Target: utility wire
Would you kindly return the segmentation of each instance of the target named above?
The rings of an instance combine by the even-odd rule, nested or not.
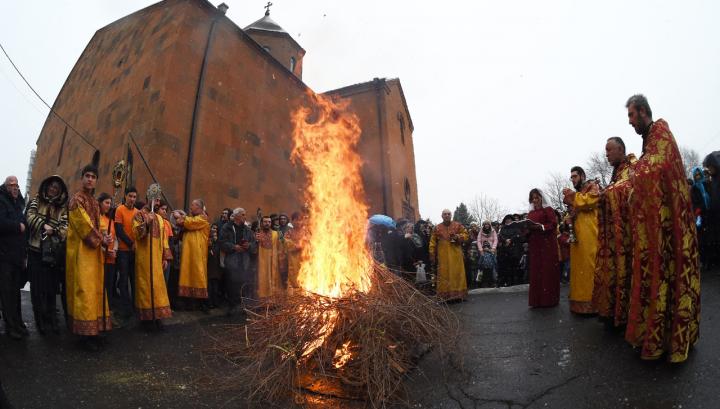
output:
[[[71,125],[49,105],[39,94],[32,86],[19,69],[8,54],[0,42],[0,48],[4,54],[15,70],[30,89],[50,111],[68,127],[73,131],[87,144],[94,149],[98,150],[85,136],[78,131]]]

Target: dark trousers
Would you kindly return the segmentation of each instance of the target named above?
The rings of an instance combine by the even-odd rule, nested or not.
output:
[[[0,262],[0,301],[2,305],[4,319],[7,331],[12,329],[19,330],[22,325],[20,302],[20,282],[24,276],[22,267],[6,262]]]
[[[56,296],[58,289],[58,278],[63,268],[47,266],[42,262],[41,253],[30,250],[28,253],[28,273],[31,284],[31,298],[35,322],[38,328],[42,328],[48,325],[57,325],[56,304]]]
[[[225,291],[229,307],[234,307],[247,302],[254,298],[254,290],[255,284],[253,278],[249,268],[245,272],[243,269],[227,268],[224,276],[225,280]]]
[[[135,273],[134,269],[135,263],[135,255],[134,251],[118,251],[118,255],[116,260],[117,266],[117,287],[119,294],[119,298],[117,301],[118,306],[126,317],[132,316],[134,312],[135,280],[134,279]]]
[[[104,281],[107,299],[107,304],[112,311],[116,311],[118,307],[117,303],[116,282],[117,273],[116,264],[104,264]]]

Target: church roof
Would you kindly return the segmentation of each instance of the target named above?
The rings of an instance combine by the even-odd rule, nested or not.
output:
[[[287,33],[282,27],[270,18],[269,12],[266,12],[264,16],[260,19],[254,22],[248,26],[243,29],[246,30],[256,30],[269,31],[279,33]]]

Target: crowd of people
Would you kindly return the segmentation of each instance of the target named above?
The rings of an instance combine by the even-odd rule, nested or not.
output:
[[[560,282],[569,282],[569,303],[572,313],[598,315],[614,326],[624,326],[626,339],[641,350],[642,358],[655,359],[666,353],[672,362],[684,361],[699,332],[700,262],[706,266],[719,265],[720,187],[718,153],[711,153],[689,181],[685,179],[683,164],[675,141],[664,119],[654,120],[645,96],[635,95],[627,103],[629,122],[643,138],[643,153],[639,159],[625,152],[624,140],[615,136],[606,141],[606,157],[614,169],[610,185],[601,188],[596,181],[588,179],[580,166],[569,171],[574,188],[562,191],[567,209],[552,209],[539,189],[529,190],[529,213],[507,215],[501,220],[462,225],[445,209],[440,224],[402,219],[385,223],[370,223],[366,240],[373,257],[394,272],[446,301],[464,300],[469,288],[509,286],[528,283],[530,307],[553,307],[559,304]],[[213,223],[201,199],[192,200],[188,211],[172,210],[161,198],[140,202],[137,188],[127,187],[120,205],[108,193],[95,194],[98,170],[90,164],[81,171],[82,188],[71,194],[60,176],[48,176],[27,206],[12,175],[0,187],[0,296],[6,335],[18,341],[29,335],[21,312],[20,289],[30,282],[33,319],[40,335],[60,332],[59,306],[67,329],[80,336],[82,347],[94,351],[104,347],[102,333],[138,320],[146,330],[163,330],[162,320],[171,316],[174,309],[205,311],[222,307],[229,316],[253,302],[297,290],[301,251],[306,241],[307,210],[269,215],[256,214],[251,224],[243,207],[225,208]],[[62,305],[55,305],[59,293]]]
[[[140,202],[137,189],[128,186],[121,203],[115,206],[111,195],[106,193],[94,194],[99,170],[90,164],[82,170],[80,191],[70,194],[64,180],[55,174],[42,181],[36,196],[27,205],[19,190],[17,178],[11,175],[0,188],[0,295],[6,335],[19,341],[30,335],[23,318],[19,292],[29,280],[34,321],[39,335],[61,332],[59,312],[61,308],[65,325],[69,331],[80,336],[80,346],[93,351],[104,347],[104,332],[137,322],[147,330],[163,330],[163,319],[171,316],[173,310],[196,310],[208,313],[211,308],[225,307],[227,315],[233,315],[245,304],[296,289],[300,255],[305,235],[303,225],[307,212],[261,216],[250,225],[244,208],[224,209],[217,221],[211,222],[201,199],[192,200],[188,212],[179,210],[170,211],[167,203],[159,199]]]
[[[530,213],[515,220],[506,216],[497,232],[491,222],[484,222],[480,233],[472,233],[476,226],[466,227],[451,219],[450,210],[442,211],[443,222],[433,230],[429,245],[430,261],[435,263],[437,295],[449,300],[464,299],[472,276],[466,274],[468,266],[481,277],[490,276],[495,268],[499,283],[518,282],[525,275],[511,273],[527,268],[529,285],[529,306],[534,307],[553,307],[558,305],[560,281],[569,280],[569,308],[574,314],[598,316],[610,326],[624,329],[625,339],[640,351],[641,358],[651,360],[666,356],[670,362],[684,362],[699,335],[701,265],[706,270],[717,266],[720,255],[720,178],[719,174],[720,152],[710,153],[703,162],[704,169],[696,167],[691,180],[686,179],[684,165],[676,142],[665,119],[653,120],[651,108],[642,94],[630,98],[626,104],[630,124],[643,139],[642,155],[638,158],[626,152],[625,142],[617,136],[606,140],[606,156],[613,169],[610,185],[603,187],[589,178],[581,167],[575,166],[569,171],[573,187],[562,191],[565,212],[551,207],[538,188],[529,191]],[[482,255],[480,267],[475,266],[462,250],[467,242]],[[515,244],[515,250],[503,253],[502,243]],[[486,253],[497,253],[496,259]],[[517,263],[518,253],[523,262]]]

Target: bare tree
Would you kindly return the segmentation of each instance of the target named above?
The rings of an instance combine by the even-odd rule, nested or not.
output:
[[[686,175],[687,178],[692,178],[692,169],[697,166],[701,166],[701,159],[697,151],[690,148],[684,146],[680,146],[679,149]]]
[[[478,194],[468,204],[468,209],[471,215],[477,220],[482,223],[482,222],[487,220],[492,221],[498,221],[507,213],[507,209],[504,208],[496,198],[488,196],[484,194]]]
[[[605,156],[602,152],[594,152],[589,157],[586,164],[586,174],[588,179],[598,179],[602,188],[606,187],[610,183],[612,176],[613,168],[607,160]]]
[[[571,183],[568,177],[560,173],[555,172],[550,174],[546,180],[544,192],[550,202],[549,204],[556,209],[564,209],[563,198],[563,194],[562,192],[564,188],[572,188]]]

